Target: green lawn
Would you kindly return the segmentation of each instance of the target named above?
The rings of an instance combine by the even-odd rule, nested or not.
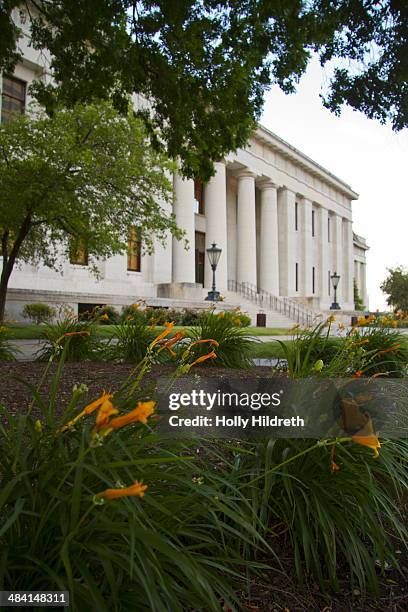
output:
[[[284,354],[282,348],[277,341],[270,341],[266,342],[259,342],[255,343],[252,352],[252,358],[265,358],[269,359],[278,358],[284,358]],[[286,344],[292,341],[288,340],[283,342]]]
[[[17,323],[7,324],[6,326],[9,331],[9,335],[10,339],[37,339],[41,338],[42,333],[44,326],[35,324]],[[274,336],[287,335],[291,332],[286,328],[264,328],[250,327],[245,329],[250,335],[257,336],[267,336],[272,335]],[[112,335],[115,326],[111,325],[100,325],[98,328],[97,333],[103,336],[108,337]],[[175,326],[173,331],[192,329],[189,327]],[[158,332],[159,331],[165,328],[162,327],[157,327]]]

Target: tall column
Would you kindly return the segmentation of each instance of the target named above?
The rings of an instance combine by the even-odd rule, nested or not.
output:
[[[259,285],[260,289],[267,291],[276,296],[279,296],[279,250],[277,200],[277,186],[271,181],[260,184],[261,194],[260,245],[260,272]]]
[[[349,219],[345,219],[343,221],[343,234],[344,238],[343,253],[343,266],[344,282],[343,286],[344,290],[344,301],[349,308],[353,308],[354,300],[353,282],[354,272],[353,242],[352,223]]]
[[[300,265],[300,282],[301,292],[304,297],[308,297],[313,296],[312,277],[313,255],[312,228],[312,202],[309,200],[304,198],[300,204],[300,221],[301,243],[301,251],[302,255]]]
[[[279,239],[279,277],[280,281],[279,294],[282,296],[292,296],[297,295],[296,290],[295,274],[296,254],[295,215],[295,208],[296,194],[285,187],[278,192],[278,217]]]
[[[235,177],[233,182],[229,176],[227,179],[227,233],[228,255],[228,280],[237,281],[237,276],[236,272],[237,270],[237,195]]]
[[[249,172],[242,172],[238,177],[237,214],[237,278],[238,282],[247,282],[253,285],[257,285],[256,248],[256,230],[255,207],[255,174]]]
[[[162,242],[156,237],[153,238],[154,246],[153,262],[151,279],[154,284],[167,283],[172,283],[172,257],[173,239],[170,231],[166,231],[165,238]],[[161,198],[159,202],[166,214],[171,214],[173,211],[173,203]],[[172,173],[166,170],[165,175],[171,185],[174,180]],[[143,270],[143,262],[142,264],[142,272]]]
[[[333,246],[333,260],[334,270],[340,277],[340,279],[337,291],[337,301],[342,308],[343,306],[342,302],[346,301],[345,292],[345,276],[343,266],[343,250],[344,246],[343,241],[343,222],[342,217],[338,215],[334,215],[332,218],[332,224],[333,230],[332,234]]]
[[[195,230],[194,203],[194,181],[190,179],[185,179],[176,173],[174,176],[174,198],[173,211],[175,215],[177,225],[186,232],[184,237],[189,241],[188,250],[185,249],[184,240],[179,241],[173,238],[172,272],[172,281],[176,283],[186,282],[195,283]]]
[[[370,309],[369,308],[369,297],[367,292],[366,275],[366,264],[362,262],[361,267],[361,278],[362,290],[360,294],[362,298],[365,309],[366,310]]]
[[[323,307],[327,306],[330,301],[328,276],[329,268],[329,253],[328,230],[328,210],[320,206],[317,210],[317,234],[319,259],[318,262],[318,271],[317,275],[318,281],[318,294],[321,302],[320,306]]]
[[[215,167],[216,173],[206,185],[204,199],[205,205],[206,227],[206,249],[214,242],[222,249],[222,251],[216,272],[216,280],[217,290],[223,291],[227,289],[228,284],[227,259],[227,233],[226,170],[225,163],[221,162],[216,162]],[[205,287],[210,288],[212,284],[212,272],[210,267],[206,261],[205,270]]]

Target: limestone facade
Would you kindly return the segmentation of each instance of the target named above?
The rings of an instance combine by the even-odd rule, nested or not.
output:
[[[245,148],[232,153],[215,164],[215,175],[206,185],[177,175],[173,176],[174,194],[173,210],[179,226],[185,230],[190,247],[186,252],[183,243],[169,237],[165,246],[157,244],[152,255],[141,255],[139,265],[130,269],[128,254],[113,257],[100,263],[98,279],[92,275],[87,265],[63,261],[61,274],[40,266],[24,265],[13,273],[10,283],[11,292],[25,297],[25,302],[48,298],[50,302],[69,303],[75,307],[80,303],[102,303],[123,304],[142,298],[154,299],[175,297],[179,299],[202,300],[211,284],[211,272],[205,251],[214,241],[222,250],[216,276],[218,290],[225,294],[244,283],[276,296],[289,297],[317,311],[328,309],[333,299],[330,277],[335,271],[341,276],[337,296],[343,310],[353,310],[353,278],[357,281],[360,293],[367,308],[365,240],[352,232],[352,202],[359,197],[346,183],[264,127],[259,126]],[[49,79],[46,57],[28,46],[27,35],[20,40],[25,59],[17,65],[13,76],[26,90],[25,104],[29,103],[28,86],[33,78]],[[10,101],[5,98],[4,80],[12,75],[3,75],[1,81],[3,106]]]

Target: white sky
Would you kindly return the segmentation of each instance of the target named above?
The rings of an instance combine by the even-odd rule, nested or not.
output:
[[[371,310],[386,308],[385,297],[379,286],[386,276],[386,268],[398,265],[408,266],[408,190],[406,185],[408,178],[408,128],[395,134],[389,125],[383,125],[345,106],[339,118],[324,108],[319,95],[327,79],[317,61],[313,60],[297,88],[297,94],[285,95],[276,85],[266,95],[261,123],[349,184],[361,196],[353,204],[353,230],[366,238],[370,249],[367,253],[367,285]]]

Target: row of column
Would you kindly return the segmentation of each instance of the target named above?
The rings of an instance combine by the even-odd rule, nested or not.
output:
[[[237,174],[236,233],[236,281],[250,283],[275,295],[290,296],[312,296],[312,276],[314,252],[312,229],[312,202],[303,197],[299,208],[299,232],[294,228],[296,193],[286,188],[281,189],[271,180],[257,181],[256,186],[260,189],[259,266],[259,277],[257,273],[257,245],[255,183],[256,175],[248,170]],[[352,303],[353,287],[353,245],[351,221],[344,221],[339,215],[331,215],[330,243],[328,237],[328,210],[319,206],[315,211],[315,229],[318,264],[315,268],[315,295],[329,301],[328,272],[336,271],[341,277],[339,297],[348,303]],[[226,169],[224,162],[216,165],[216,172],[205,188],[206,248],[214,241],[223,249],[217,270],[217,286],[221,291],[227,289],[228,277],[228,250],[227,229],[227,202]],[[176,217],[177,224],[185,230],[190,249],[186,252],[183,242],[173,239],[173,282],[195,282],[195,218],[193,209],[194,193],[194,182],[175,175],[174,179],[175,201],[173,210]],[[211,270],[206,265],[205,286],[209,287],[211,282]],[[296,292],[296,264],[298,260],[298,292]]]

